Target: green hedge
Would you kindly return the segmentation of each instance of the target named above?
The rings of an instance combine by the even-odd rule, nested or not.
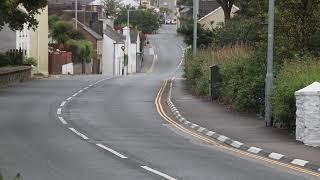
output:
[[[300,61],[296,61],[289,63],[285,63],[283,67],[278,74],[274,82],[274,87],[272,92],[273,114],[274,119],[275,123],[285,126],[289,127],[294,125],[295,121],[295,113],[296,109],[294,92],[305,87],[316,81],[320,81],[320,63],[319,59],[312,58],[306,57],[299,60]]]
[[[264,89],[265,67],[265,59],[255,54],[245,54],[245,55],[234,57],[230,60],[227,61],[220,66],[220,71],[222,79],[221,87],[220,92],[220,99],[226,104],[231,105],[232,109],[239,111],[256,112],[262,112],[264,104]]]

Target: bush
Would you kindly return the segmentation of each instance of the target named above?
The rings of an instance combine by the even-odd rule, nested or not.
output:
[[[10,59],[7,55],[3,54],[0,53],[0,67],[12,65],[12,63]]]
[[[246,54],[250,51],[248,47],[240,45],[236,45],[231,47],[231,46],[223,48],[217,49],[205,49],[199,50],[195,58],[193,58],[192,53],[190,49],[185,52],[185,58],[184,75],[187,80],[187,84],[197,96],[208,96],[209,80],[209,70],[210,66],[215,65],[223,64],[224,62],[229,60],[233,57],[241,56],[242,54]]]
[[[37,59],[36,59],[32,57],[28,57],[30,58],[26,58],[24,61],[24,64],[29,65],[37,66]]]
[[[265,67],[265,59],[262,57],[255,54],[244,54],[240,56],[233,57],[222,64],[220,70],[222,81],[220,89],[220,100],[227,104],[231,105],[232,109],[240,111],[253,112],[262,112],[264,105],[264,89]]]
[[[274,87],[272,93],[273,115],[275,123],[288,127],[294,125],[295,121],[295,115],[296,109],[294,92],[305,87],[316,81],[320,81],[320,63],[319,59],[312,58],[308,57],[304,57],[298,61],[296,61],[289,63],[285,63],[283,67],[278,74],[274,82]]]

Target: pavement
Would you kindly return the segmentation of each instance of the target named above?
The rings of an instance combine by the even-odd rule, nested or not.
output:
[[[193,96],[185,84],[185,80],[181,79],[176,79],[173,84],[172,93],[173,103],[180,112],[181,116],[187,119],[191,122],[208,129],[245,144],[248,147],[257,147],[269,152],[274,152],[291,157],[308,161],[320,168],[320,148],[307,146],[302,143],[295,140],[295,136],[289,133],[289,131],[284,129],[272,128],[265,127],[263,119],[259,118],[255,115],[242,113],[233,112],[225,106],[216,102],[212,102],[206,99]]]
[[[192,179],[199,180],[249,180],[266,179],[289,180],[318,179],[316,177],[234,152],[228,151],[219,145],[209,144],[175,127],[161,116],[155,103],[164,80],[172,77],[181,60],[183,41],[175,32],[174,26],[163,26],[158,34],[149,36],[151,42],[154,46],[154,51],[158,56],[158,60],[154,62],[154,70],[147,74],[140,73],[123,77],[108,77],[99,75],[85,76],[64,76],[27,82],[11,87],[0,89],[0,170],[7,180],[17,173],[21,173],[23,179],[42,180],[72,179],[83,180],[93,179],[97,180],[104,179],[116,180],[167,179],[172,180],[181,179],[188,180]]]

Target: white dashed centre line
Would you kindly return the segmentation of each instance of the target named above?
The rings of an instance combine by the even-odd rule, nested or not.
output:
[[[63,101],[60,105],[60,107],[63,107],[66,103],[66,101]]]
[[[68,100],[66,101],[70,101],[72,98],[72,97],[70,97],[66,99]]]
[[[88,140],[89,138],[75,129],[73,128],[68,128],[77,135],[84,139],[84,140]]]
[[[58,108],[57,110],[57,114],[60,115],[61,113],[61,108]]]
[[[142,168],[153,173],[163,177],[169,180],[177,180],[177,179],[170,176],[161,172],[151,168],[147,166],[141,166]]]
[[[127,157],[116,151],[103,145],[104,144],[95,144],[105,150],[110,152],[115,155],[121,158],[126,159]]]
[[[63,119],[65,118],[58,116],[60,117],[58,117],[62,124],[67,124],[67,122]]]

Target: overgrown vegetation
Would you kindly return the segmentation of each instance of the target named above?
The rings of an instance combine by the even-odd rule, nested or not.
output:
[[[229,105],[233,110],[252,112],[264,114],[264,93],[266,64],[267,30],[268,0],[257,1],[253,0],[242,1],[240,0],[236,3],[240,8],[235,17],[222,24],[217,28],[210,30],[205,30],[199,25],[198,47],[207,47],[207,49],[198,50],[197,56],[193,58],[190,52],[186,52],[185,75],[187,79],[187,83],[196,95],[201,96],[208,96],[208,86],[209,68],[212,64],[220,66],[221,82],[219,85],[219,100],[224,103]],[[289,0],[276,1],[275,28],[275,33],[274,48],[275,52],[274,63],[274,88],[272,93],[273,111],[273,118],[277,125],[290,128],[294,125],[295,115],[295,101],[294,92],[314,82],[320,80],[320,61],[319,57],[320,43],[320,1],[313,1],[305,0],[301,1]],[[193,25],[188,17],[182,20],[183,25],[178,31],[185,35],[185,42],[191,46],[192,40],[192,31]]]
[[[144,33],[150,34],[156,31],[160,28],[160,21],[159,14],[158,14],[152,9],[136,9],[133,7],[126,6],[128,7],[122,7],[120,8],[120,12],[116,15],[115,22],[116,25],[121,25],[125,26],[127,23],[127,12],[129,8],[130,10],[130,20],[129,22],[132,27]]]

